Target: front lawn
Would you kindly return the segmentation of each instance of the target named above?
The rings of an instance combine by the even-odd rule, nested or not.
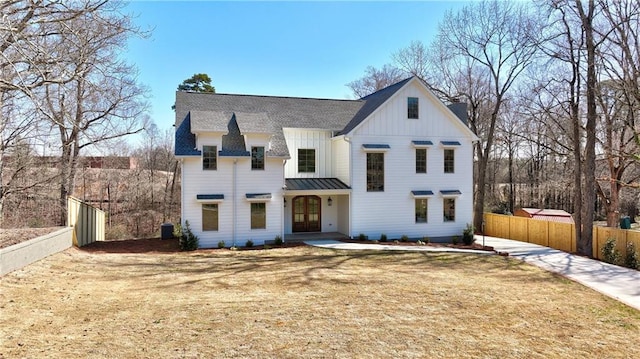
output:
[[[0,358],[196,358],[223,357],[290,358],[394,358],[443,357],[532,358],[579,357],[640,358],[640,312],[578,284],[513,259],[499,256],[371,251],[337,251],[306,247],[249,251],[206,250],[184,253],[110,253],[71,249],[0,278]]]

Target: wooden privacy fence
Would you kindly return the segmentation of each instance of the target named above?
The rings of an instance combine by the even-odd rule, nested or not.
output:
[[[490,236],[510,239],[542,245],[567,252],[576,252],[575,228],[574,224],[532,219],[527,218],[489,213],[484,213],[485,227],[485,234]],[[608,238],[616,238],[616,247],[622,255],[626,255],[626,247],[629,242],[634,243],[636,250],[640,249],[640,232],[638,231],[607,227],[593,226],[593,245],[592,254],[594,258],[602,259],[601,251]]]
[[[73,244],[79,247],[98,241],[104,241],[105,237],[105,212],[99,209],[87,204],[76,198],[68,196],[68,219],[67,223],[69,227],[73,227]]]

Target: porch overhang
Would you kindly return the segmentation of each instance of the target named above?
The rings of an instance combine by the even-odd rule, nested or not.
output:
[[[294,195],[317,194],[331,195],[350,194],[351,192],[351,188],[337,178],[287,178],[285,181],[284,191],[285,189],[285,195]]]

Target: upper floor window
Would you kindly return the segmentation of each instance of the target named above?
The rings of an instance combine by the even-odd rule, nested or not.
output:
[[[417,97],[408,97],[407,102],[407,115],[409,119],[418,119],[419,117],[419,102]]]
[[[217,170],[217,146],[203,146],[202,154],[202,158],[203,170]]]
[[[416,151],[416,173],[426,173],[427,171],[427,149],[423,148],[417,148]]]
[[[370,192],[384,191],[384,153],[377,153],[367,153],[367,191]]]
[[[264,147],[252,147],[251,150],[251,166],[252,170],[264,170]]]
[[[298,173],[313,173],[316,171],[315,160],[316,160],[315,153],[315,149],[298,149]]]
[[[455,153],[453,149],[445,149],[444,152],[444,173],[454,173],[455,161]]]

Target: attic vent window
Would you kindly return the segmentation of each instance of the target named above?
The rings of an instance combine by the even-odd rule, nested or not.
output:
[[[408,112],[407,110],[407,115],[409,119],[418,119],[419,117],[419,99],[416,97],[408,97],[407,102],[407,106]]]

